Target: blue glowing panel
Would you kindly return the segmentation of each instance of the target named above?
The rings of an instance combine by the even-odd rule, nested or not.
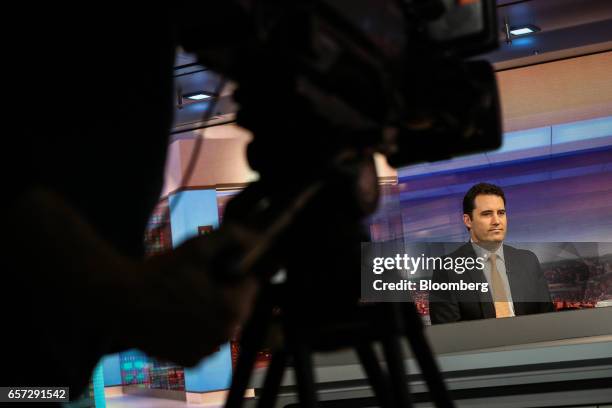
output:
[[[489,162],[485,154],[475,154],[455,158],[450,160],[437,162],[418,164],[404,167],[398,169],[398,176],[402,178],[434,173],[439,172],[450,171],[459,168],[468,168],[480,166],[485,166],[489,164]]]
[[[566,143],[575,141],[599,138],[608,136],[612,136],[612,117],[605,117],[596,119],[577,122],[553,126],[553,134],[552,143],[557,144]]]
[[[230,389],[232,372],[230,343],[227,343],[222,346],[218,352],[204,360],[198,365],[192,368],[185,368],[185,390],[188,392],[207,392]]]
[[[205,100],[199,103],[190,104],[188,108],[191,111],[196,112],[200,112],[202,113],[207,112],[210,106],[210,102],[209,102]]]
[[[102,360],[101,363],[103,367],[103,378],[104,386],[110,387],[111,386],[122,386],[120,360],[120,355],[118,354],[106,355]]]
[[[612,117],[606,117],[597,119],[577,122],[568,124],[558,125],[552,127],[552,152],[555,154],[600,147],[612,145]]]
[[[492,152],[486,154],[491,164],[538,157],[549,156],[551,153],[551,127],[538,128],[513,132],[509,132],[504,134],[501,148],[496,151]]]
[[[551,145],[551,131],[550,127],[543,127],[541,128],[537,128],[526,130],[504,133],[501,149],[489,154],[489,155],[513,151],[532,149],[532,148],[547,147]]]
[[[534,45],[536,42],[536,38],[531,36],[529,37],[512,38],[512,47],[528,47]]]
[[[217,200],[215,190],[190,190],[171,195],[169,199],[170,211],[171,230],[173,247],[176,247],[187,239],[198,235],[198,227],[203,226],[211,226],[218,229],[219,222]]]

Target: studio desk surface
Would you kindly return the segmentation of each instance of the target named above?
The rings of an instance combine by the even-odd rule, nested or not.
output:
[[[597,407],[612,406],[612,307],[608,307],[499,319],[491,319],[426,327],[426,334],[457,407],[563,407],[584,406]],[[347,350],[332,353],[314,354],[315,373],[320,407],[377,407],[365,375],[354,352]],[[405,346],[405,361],[410,389],[416,407],[431,407],[426,385],[411,351]],[[279,395],[277,407],[291,406],[297,402],[295,381],[291,367],[285,373]],[[251,383],[257,396],[261,391],[266,369],[260,369],[254,373]]]

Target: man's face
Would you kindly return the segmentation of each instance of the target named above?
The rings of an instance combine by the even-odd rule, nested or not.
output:
[[[470,233],[472,240],[476,243],[499,243],[503,241],[506,235],[507,225],[506,212],[504,202],[499,195],[477,195],[474,201],[475,205],[471,218],[467,213],[463,215],[464,224],[470,229]]]

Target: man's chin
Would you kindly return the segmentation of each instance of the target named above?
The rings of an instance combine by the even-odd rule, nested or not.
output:
[[[487,238],[491,241],[495,241],[500,242],[504,240],[505,236],[506,235],[504,231],[493,231],[489,233]]]

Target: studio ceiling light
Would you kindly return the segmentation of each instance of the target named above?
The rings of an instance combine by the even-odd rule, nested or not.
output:
[[[202,92],[197,92],[195,93],[185,94],[184,97],[185,98],[195,101],[200,101],[208,99],[213,97],[213,95],[208,93]]]
[[[510,29],[510,33],[511,35],[516,37],[521,36],[532,34],[540,31],[540,28],[536,26],[532,25],[525,25],[523,26],[519,26],[511,27]]]

